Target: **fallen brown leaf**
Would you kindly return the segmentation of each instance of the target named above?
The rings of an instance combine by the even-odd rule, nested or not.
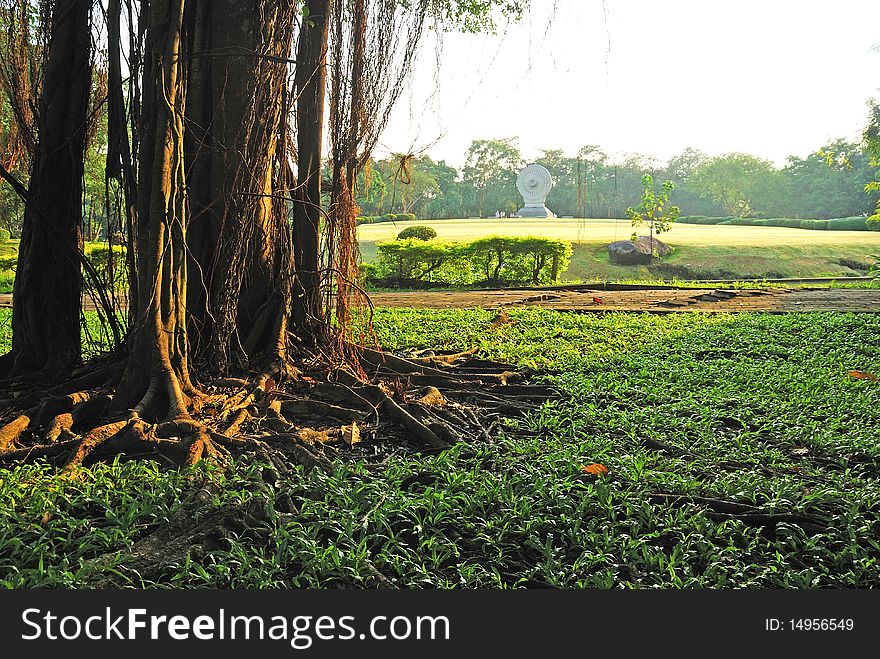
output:
[[[513,324],[514,322],[509,315],[506,309],[501,309],[494,319],[490,322],[489,329],[494,330],[500,326],[504,324]]]
[[[608,475],[609,471],[607,467],[602,464],[596,463],[588,465],[581,465],[580,469],[583,473],[596,476],[603,476]]]
[[[347,445],[352,446],[360,442],[361,440],[361,435],[360,430],[356,422],[352,422],[351,426],[342,426],[342,433],[343,439]]]
[[[875,382],[880,381],[880,378],[873,374],[869,372],[857,370],[853,370],[848,372],[850,376],[856,379],[862,379]]]

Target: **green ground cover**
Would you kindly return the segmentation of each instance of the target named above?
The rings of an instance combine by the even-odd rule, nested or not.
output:
[[[486,355],[541,369],[559,389],[559,397],[491,443],[464,443],[436,456],[393,451],[380,460],[364,450],[357,459],[339,459],[331,472],[297,470],[291,477],[275,481],[260,465],[242,462],[225,474],[203,466],[188,474],[137,461],[90,467],[77,479],[58,480],[44,464],[0,471],[0,587],[76,586],[90,581],[98,567],[119,585],[158,587],[371,587],[387,582],[404,587],[880,587],[880,384],[847,375],[852,368],[880,374],[880,317],[854,314],[730,315],[571,314],[527,309],[510,311],[513,323],[490,330],[492,312],[379,310],[376,316],[377,337],[386,347],[480,347]],[[256,543],[245,528],[220,545],[168,564],[160,575],[143,576],[126,565],[128,549],[209,481],[224,486],[210,494],[213,509],[244,505],[259,512],[266,531]],[[776,518],[762,524],[718,512],[719,501],[736,511],[753,507]],[[608,476],[585,475],[582,465],[605,464]]]

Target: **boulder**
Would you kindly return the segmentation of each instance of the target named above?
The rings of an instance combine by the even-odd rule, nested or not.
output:
[[[673,249],[669,246],[659,240],[655,237],[653,241],[654,252],[654,256],[660,258],[664,257],[672,253]],[[643,246],[647,253],[650,249],[650,245],[651,241],[649,236],[641,236],[637,238],[636,243]]]
[[[636,241],[624,240],[611,243],[608,247],[610,263],[618,265],[650,265],[653,260],[651,252],[651,239],[646,236],[640,236]],[[653,242],[655,257],[664,257],[672,252],[672,248],[655,238]]]

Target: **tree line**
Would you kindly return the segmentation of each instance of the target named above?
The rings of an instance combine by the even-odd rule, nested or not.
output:
[[[657,181],[671,180],[675,185],[669,201],[681,209],[681,215],[812,218],[825,219],[873,214],[880,198],[880,189],[871,183],[880,177],[880,171],[866,132],[866,141],[856,142],[841,139],[830,141],[805,157],[790,155],[783,168],[753,155],[735,152],[712,157],[694,148],[687,148],[664,164],[652,156],[637,154],[612,157],[596,145],[584,146],[571,156],[559,149],[544,149],[535,161],[549,169],[555,183],[546,204],[556,215],[591,218],[625,218],[627,208],[637,204],[643,191],[642,177],[648,173]],[[464,158],[464,166],[459,169],[425,155],[417,156],[398,154],[371,162],[359,180],[357,202],[364,216],[390,213],[413,213],[424,219],[493,217],[498,212],[513,214],[523,205],[516,187],[517,174],[526,163],[514,139],[474,139]]]

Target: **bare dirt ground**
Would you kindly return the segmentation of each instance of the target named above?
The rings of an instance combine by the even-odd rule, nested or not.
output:
[[[627,290],[611,291],[575,287],[570,289],[548,290],[486,290],[482,291],[373,293],[370,297],[376,307],[438,308],[482,308],[486,309],[534,307],[563,311],[584,312],[599,312],[618,311],[663,313],[688,311],[711,312],[761,312],[778,313],[832,311],[867,313],[880,313],[880,289],[782,289],[748,290],[696,289]]]
[[[757,312],[780,313],[830,311],[865,313],[880,313],[880,289],[840,289],[818,288],[749,290],[701,289],[598,290],[577,286],[552,290],[538,289],[515,289],[438,292],[434,291],[373,293],[369,296],[376,307],[420,308],[425,309],[466,308],[496,309],[501,308],[534,307],[563,311],[582,312],[602,312],[617,311],[662,313],[687,311],[732,313],[741,312]],[[11,307],[13,297],[9,294],[0,294],[0,307]],[[95,306],[87,302],[86,309]]]

